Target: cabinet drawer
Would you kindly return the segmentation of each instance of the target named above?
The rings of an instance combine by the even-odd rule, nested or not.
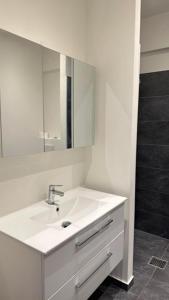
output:
[[[89,261],[87,265],[79,271],[77,275],[75,276],[69,281],[54,295],[49,300],[87,300],[88,298],[97,288],[112,271],[116,267],[123,257],[123,249],[124,233],[122,232],[118,237],[97,254],[93,259]]]
[[[45,299],[48,299],[52,295],[66,282],[73,276],[91,259],[96,256],[99,251],[100,251],[115,238],[118,234],[124,230],[124,210],[123,206],[117,209],[111,213],[107,216],[103,218],[95,224],[82,231],[81,233],[51,254],[45,258],[44,266],[45,278]]]

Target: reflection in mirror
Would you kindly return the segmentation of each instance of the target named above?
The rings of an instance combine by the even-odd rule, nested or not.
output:
[[[44,96],[43,94],[44,100],[44,133],[45,147],[45,151],[50,151],[62,147],[61,142],[61,117],[60,110],[61,112],[60,101],[60,54],[56,52],[46,48],[42,48],[43,75],[43,90]]]
[[[42,72],[41,53],[41,46],[6,32],[0,30],[0,85],[2,133],[2,152],[3,156],[23,155],[41,152],[45,151],[44,150],[43,133],[43,106],[42,83],[41,76]]]
[[[43,47],[42,50],[43,74],[43,86],[44,108],[44,129],[45,151],[50,151],[59,149],[70,148],[72,147],[72,109],[71,111],[72,105],[72,59],[61,54],[51,50]]]
[[[67,129],[66,127],[67,133],[67,148],[72,148],[73,146],[73,67],[74,59],[70,58],[71,57],[66,57],[66,67],[65,71],[66,79],[66,117]]]
[[[95,76],[95,68],[87,64],[74,59],[74,147],[80,147],[89,146],[94,143],[94,98]]]

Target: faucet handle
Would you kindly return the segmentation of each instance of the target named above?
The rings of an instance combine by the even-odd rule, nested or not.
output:
[[[59,184],[57,184],[53,185],[55,184],[50,184],[49,187],[50,190],[55,189],[57,187],[63,187],[63,185]]]

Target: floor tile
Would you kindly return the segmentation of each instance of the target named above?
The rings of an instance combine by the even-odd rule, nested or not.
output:
[[[132,292],[128,291],[128,292],[124,290],[117,287],[117,286],[113,286],[115,287],[108,288],[104,293],[99,299],[100,300],[109,300],[107,299],[116,300],[135,300],[137,299],[137,295],[134,295]]]
[[[135,295],[139,296],[147,284],[148,282],[152,277],[154,272],[154,268],[152,269],[153,268],[149,269],[149,273],[137,271],[134,271],[134,283],[132,287],[130,288],[130,292]]]
[[[162,281],[160,282],[165,282],[169,284],[169,265],[167,265],[167,266],[164,270],[158,269],[156,270],[154,274],[152,279],[155,280]]]
[[[147,264],[152,255],[161,257],[165,258],[169,258],[169,240],[138,230],[135,230],[135,240],[134,263],[134,284],[128,292],[118,287],[108,280],[104,281],[93,295],[88,300],[151,300],[169,300],[169,267],[168,265],[164,271],[156,270],[158,269],[154,267]]]
[[[162,281],[151,280],[150,282],[138,298],[138,300],[168,300],[169,298],[169,283],[161,282]]]
[[[135,229],[134,234],[134,238],[137,239],[137,238],[150,239],[151,234],[137,229]],[[155,236],[153,235],[152,235],[153,237]]]
[[[160,236],[163,238],[169,238],[169,229],[168,225],[169,223],[169,219],[168,215],[167,217],[161,214],[153,212],[154,213],[150,212],[153,211],[150,209],[148,210],[136,210],[135,217],[135,225],[137,229],[144,230],[145,230],[152,233],[150,234],[155,234]]]
[[[141,255],[145,257],[156,256],[161,257],[166,248],[168,244],[168,240],[152,234],[149,234],[139,231],[136,230],[135,239],[135,254],[137,255]]]
[[[169,263],[169,244],[168,246],[165,250],[163,254],[163,258],[162,256],[163,259],[168,261]]]
[[[100,298],[103,294],[103,292],[98,288],[91,296],[88,300],[95,300],[100,299]]]
[[[101,297],[97,298],[98,300],[112,300],[112,297],[109,295],[105,293]],[[91,300],[96,300],[96,298],[95,299],[91,299]],[[90,300],[90,299],[89,299]]]
[[[148,265],[148,264],[150,257],[149,255],[148,257],[140,254],[134,254],[134,267],[133,265],[134,272],[134,276],[137,276],[138,273],[140,273],[146,278],[150,278],[154,272],[155,271],[155,267]]]
[[[140,293],[142,289],[141,286],[141,279],[140,281],[140,286],[139,283],[138,277],[140,279],[138,275],[137,277],[134,284],[136,286],[134,286],[128,291],[124,291],[126,290],[122,289],[116,285],[111,282],[107,281],[103,282],[99,288],[103,293],[102,297],[97,299],[104,299],[104,297],[111,297],[111,299],[115,299],[119,300],[124,299],[131,299],[135,300]],[[142,287],[144,286],[143,283],[143,279],[142,282]]]

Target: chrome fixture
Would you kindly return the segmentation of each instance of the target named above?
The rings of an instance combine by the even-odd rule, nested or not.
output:
[[[58,201],[55,201],[55,196],[57,195],[61,197],[65,196],[64,195],[64,192],[62,191],[57,190],[56,188],[58,187],[62,187],[64,185],[49,185],[49,189],[48,198],[46,202],[50,205],[56,205],[59,209],[59,205]]]

